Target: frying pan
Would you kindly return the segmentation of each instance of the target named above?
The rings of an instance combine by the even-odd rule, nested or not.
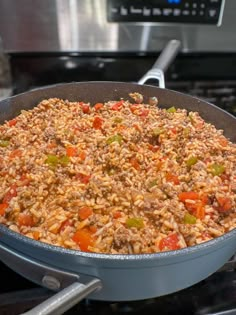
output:
[[[151,254],[129,255],[119,255],[101,254],[77,251],[51,245],[33,240],[11,230],[0,224],[0,259],[11,268],[25,277],[38,284],[59,292],[24,315],[37,315],[62,314],[86,296],[91,299],[111,301],[134,300],[150,298],[168,294],[188,287],[204,279],[221,267],[236,251],[236,229],[210,241],[194,246],[178,250]],[[0,102],[1,113],[0,117],[2,122],[15,116],[20,110],[32,108],[44,99],[55,97],[75,101],[82,100],[92,104],[125,98],[132,92],[137,92],[144,95],[144,101],[148,101],[149,97],[157,96],[159,102],[159,106],[163,108],[174,106],[178,108],[185,108],[190,111],[198,111],[205,120],[212,123],[219,129],[223,129],[225,136],[236,142],[236,118],[217,107],[202,100],[170,90],[140,84],[113,82],[88,82],[86,83],[71,83],[52,86],[35,90],[6,99]],[[168,64],[162,54],[162,61],[155,64],[155,69],[151,69],[141,80],[141,84],[145,82],[147,78],[157,77],[160,82],[160,86],[164,87],[164,78],[163,71]],[[170,61],[175,55],[179,46],[178,41],[172,41],[164,52]]]

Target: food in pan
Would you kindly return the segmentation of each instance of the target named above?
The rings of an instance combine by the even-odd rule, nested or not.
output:
[[[207,241],[222,235],[236,227],[236,146],[223,136],[223,132],[203,120],[198,113],[172,107],[165,109],[157,107],[157,98],[152,98],[148,104],[144,104],[141,96],[133,92],[131,101],[126,100],[110,101],[106,103],[88,104],[82,101],[72,102],[55,98],[42,101],[38,106],[31,110],[22,110],[20,115],[0,126],[0,222],[12,230],[39,241],[76,250],[114,254],[139,254],[181,249]]]

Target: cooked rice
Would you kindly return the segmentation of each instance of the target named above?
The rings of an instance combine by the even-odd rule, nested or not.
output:
[[[95,252],[117,254],[128,254],[151,253],[182,248],[198,244],[222,235],[236,227],[236,146],[223,136],[223,132],[205,121],[195,112],[172,108],[168,110],[145,104],[132,104],[128,101],[112,101],[92,107],[82,102],[73,102],[54,98],[48,100],[44,100],[34,109],[27,111],[23,110],[20,115],[0,127],[0,222],[13,230],[36,240],[67,248]]]

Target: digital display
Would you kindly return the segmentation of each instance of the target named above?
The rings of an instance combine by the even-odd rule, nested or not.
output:
[[[147,0],[107,0],[107,16],[109,22],[142,22],[165,23],[181,23],[190,24],[194,23],[199,24],[209,24],[220,25],[222,20],[224,5],[224,0]]]
[[[181,2],[181,0],[167,0],[167,3],[170,4],[180,4]]]

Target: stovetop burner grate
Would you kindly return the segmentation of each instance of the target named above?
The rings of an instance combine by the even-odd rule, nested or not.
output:
[[[167,88],[171,89],[187,94],[201,98],[211,103],[216,105],[225,110],[236,116],[236,81],[181,81],[177,82],[171,81],[167,83]]]
[[[208,278],[191,287],[175,293],[165,296],[146,300],[126,302],[110,302],[94,301],[87,299],[81,302],[70,310],[65,313],[65,315],[86,314],[108,315],[109,314],[123,314],[127,313],[136,314],[142,314],[145,312],[150,315],[157,314],[166,315],[174,315],[178,314],[185,315],[236,315],[236,255],[215,273]],[[5,279],[9,279],[11,283],[15,283],[15,287],[10,289],[5,292],[2,288],[6,282],[2,281],[0,285],[1,290],[0,299],[0,315],[18,315],[32,308],[50,297],[53,293],[46,289],[37,286],[26,280],[3,265],[0,265],[1,269],[1,274],[5,275]]]

